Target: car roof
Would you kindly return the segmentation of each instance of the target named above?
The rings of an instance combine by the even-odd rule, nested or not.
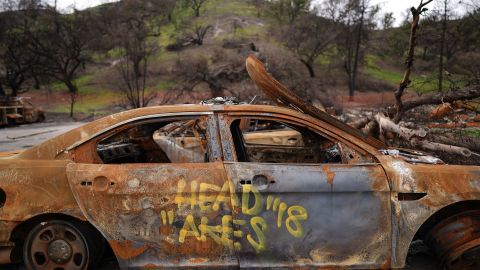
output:
[[[124,111],[107,116],[88,123],[58,136],[50,139],[38,145],[24,151],[18,155],[19,158],[30,159],[53,159],[68,148],[74,145],[77,145],[88,140],[107,129],[133,119],[140,119],[143,117],[172,113],[172,114],[183,113],[210,113],[224,111],[239,111],[264,112],[273,112],[282,114],[297,115],[302,114],[297,111],[284,107],[265,105],[252,105],[248,104],[232,105],[207,105],[185,104],[179,105],[170,105],[154,106]],[[329,117],[341,124],[334,126],[368,143],[365,139],[366,135],[359,136],[355,132],[362,134],[358,130],[346,125],[325,113]]]

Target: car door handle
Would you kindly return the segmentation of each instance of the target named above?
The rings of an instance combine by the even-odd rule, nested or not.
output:
[[[274,180],[270,180],[264,175],[260,174],[252,177],[252,180],[243,179],[238,182],[242,185],[251,184],[255,186],[263,186],[271,184],[274,184],[275,182]]]
[[[253,176],[252,180],[252,184],[256,186],[261,186],[270,184],[269,183],[268,178],[264,175],[258,174],[260,175],[257,175]]]
[[[80,185],[89,187],[91,186],[92,187],[94,191],[106,191],[110,186],[114,186],[115,184],[115,182],[111,182],[107,177],[103,176],[97,176],[91,181],[87,179],[83,180],[80,184]]]

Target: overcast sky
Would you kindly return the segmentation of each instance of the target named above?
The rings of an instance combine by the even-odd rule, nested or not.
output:
[[[73,7],[77,9],[85,9],[85,8],[94,6],[107,2],[113,2],[115,1],[107,0],[57,0],[57,6],[61,9],[69,9]],[[52,5],[54,2],[54,0],[46,0],[49,1]]]
[[[406,10],[413,6],[419,5],[419,0],[370,0],[372,4],[379,4],[381,7],[381,12],[384,13],[389,12],[393,12],[396,19],[395,25],[399,25],[405,16]],[[60,9],[70,9],[74,7],[78,9],[82,9],[93,6],[98,5],[102,3],[116,1],[114,0],[57,0],[57,4]],[[435,3],[431,2],[428,6],[430,10],[435,9]],[[449,0],[454,3],[459,1],[457,0]],[[315,0],[312,2],[321,2],[321,0]],[[48,0],[53,4],[55,0]],[[461,13],[461,10],[458,9],[455,11]]]

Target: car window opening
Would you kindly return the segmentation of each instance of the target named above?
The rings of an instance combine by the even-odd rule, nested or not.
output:
[[[206,128],[205,122],[198,119],[190,119],[192,120],[171,121],[148,123],[134,126],[108,137],[99,142],[96,149],[99,156],[104,164],[141,163],[197,163],[208,162],[208,158]]]
[[[238,162],[278,163],[341,163],[342,161],[338,143],[330,140],[307,128],[288,123],[269,120],[257,119],[236,119],[231,126],[231,133],[234,141]]]

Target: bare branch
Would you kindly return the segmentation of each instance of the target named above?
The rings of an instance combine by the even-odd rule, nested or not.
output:
[[[400,121],[403,116],[405,109],[402,101],[402,97],[405,90],[409,85],[411,81],[410,80],[411,68],[413,67],[414,59],[414,55],[416,43],[417,35],[417,31],[421,14],[426,11],[426,5],[434,0],[428,0],[424,4],[422,0],[417,8],[413,7],[412,6],[411,11],[413,18],[411,24],[411,28],[407,58],[405,62],[405,69],[402,81],[400,83],[398,88],[395,92],[395,104],[396,112],[393,120],[396,124]]]

